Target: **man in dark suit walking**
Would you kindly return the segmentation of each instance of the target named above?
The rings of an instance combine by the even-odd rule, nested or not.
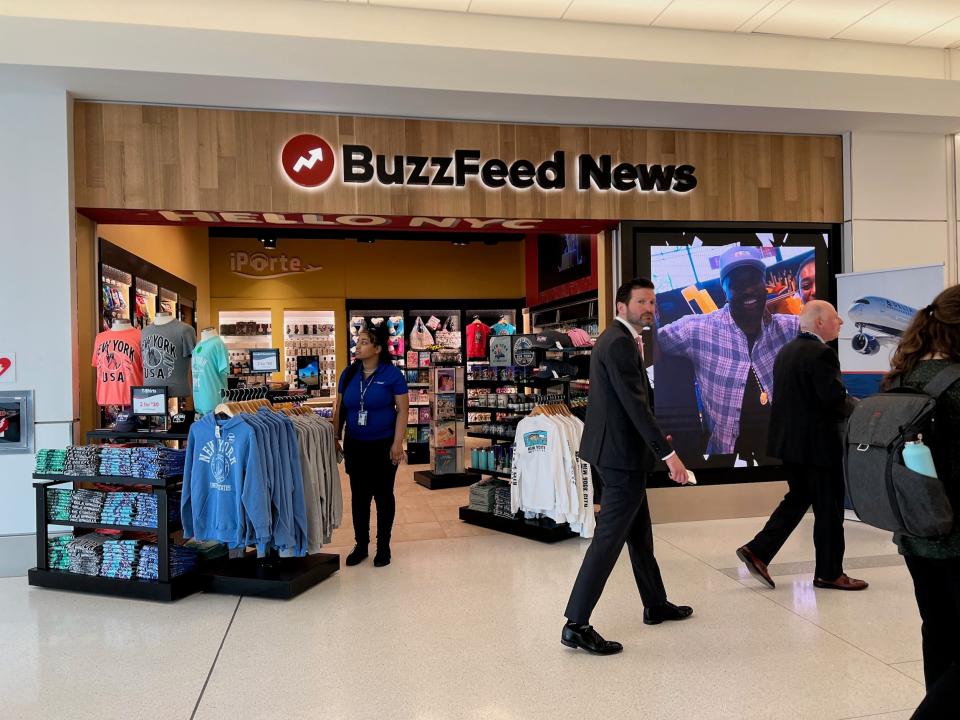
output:
[[[838,338],[842,321],[833,306],[826,302],[814,300],[805,305],[800,317],[801,334],[780,350],[774,363],[774,393],[767,454],[782,461],[790,490],[755,539],[737,550],[737,555],[756,579],[771,588],[776,587],[767,567],[812,504],[814,513],[814,540],[816,555],[814,585],[819,588],[846,590],[864,590],[868,583],[847,576],[842,568],[844,550],[843,513],[844,486],[842,464],[843,447],[842,424],[852,408],[853,401],[848,397],[842,381],[837,353],[826,344]]]
[[[655,308],[654,286],[648,279],[636,279],[619,287],[616,297],[617,319],[600,337],[591,355],[589,401],[580,450],[581,458],[593,465],[603,485],[601,510],[592,542],[584,559],[565,612],[568,621],[562,630],[561,644],[604,656],[622,651],[622,644],[604,639],[588,622],[625,543],[629,549],[633,570],[644,607],[643,622],[650,625],[690,617],[692,608],[669,603],[654,553],[652,528],[646,494],[647,475],[659,460],[666,462],[672,481],[687,485],[687,471],[661,431],[652,413],[652,391],[643,364],[643,352],[640,331],[653,325]]]

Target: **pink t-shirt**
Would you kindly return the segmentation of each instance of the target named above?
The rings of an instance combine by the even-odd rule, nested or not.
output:
[[[143,385],[143,367],[141,349],[141,332],[136,327],[121,331],[107,330],[99,333],[95,338],[92,364],[97,370],[97,404],[130,406],[131,387]]]

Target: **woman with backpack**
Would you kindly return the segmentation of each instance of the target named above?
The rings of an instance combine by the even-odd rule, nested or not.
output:
[[[355,362],[342,373],[338,387],[340,399],[334,418],[338,442],[347,426],[343,450],[345,468],[350,480],[352,500],[351,507],[357,547],[346,558],[346,566],[357,565],[368,557],[371,500],[375,500],[377,508],[377,549],[373,565],[380,567],[391,564],[390,542],[396,507],[394,484],[397,468],[404,456],[403,441],[405,435],[408,409],[408,389],[403,372],[393,364],[389,348],[389,336],[387,324],[360,330],[356,338]]]
[[[913,579],[917,603],[922,620],[923,655],[927,697],[913,718],[951,717],[960,705],[960,381],[940,395],[934,413],[935,437],[931,446],[938,477],[942,480],[954,512],[954,524],[951,534],[936,538],[923,538],[897,533],[894,539]],[[901,385],[921,390],[941,371],[953,363],[960,363],[960,284],[942,291],[932,303],[918,312],[905,332],[891,362],[891,371],[883,381],[883,390]]]

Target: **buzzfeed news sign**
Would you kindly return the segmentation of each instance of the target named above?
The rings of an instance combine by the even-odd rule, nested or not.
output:
[[[368,145],[348,144],[341,147],[339,157],[327,141],[317,135],[301,134],[288,140],[281,151],[280,163],[288,179],[297,186],[310,190],[322,188],[339,171],[339,181],[346,185],[367,185],[373,183],[383,186],[461,188],[475,183],[489,190],[516,189],[562,190],[570,186],[582,191],[594,190],[620,192],[665,193],[688,193],[697,186],[695,166],[687,164],[652,164],[625,162],[614,163],[611,155],[582,154],[568,158],[566,151],[556,150],[550,157],[537,160],[485,158],[479,150],[457,149],[448,155],[434,156],[378,154]]]

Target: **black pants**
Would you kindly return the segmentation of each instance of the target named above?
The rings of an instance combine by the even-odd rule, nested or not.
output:
[[[586,553],[565,612],[567,619],[578,624],[587,624],[626,542],[628,547],[634,575],[644,607],[654,607],[666,603],[666,592],[654,553],[652,527],[646,493],[646,474],[606,468],[593,468],[603,482],[603,500],[593,539]]]
[[[377,547],[385,549],[389,547],[396,509],[394,485],[397,468],[390,459],[390,449],[393,443],[393,438],[375,441],[352,440],[347,436],[344,448],[345,469],[349,476],[352,499],[351,505],[355,536],[357,545],[368,545],[370,541],[370,523],[371,501],[375,499],[377,510]]]
[[[948,559],[932,559],[910,556],[905,556],[906,563],[913,580],[916,599],[922,622],[922,641],[925,682],[928,693],[927,699],[918,711],[931,709],[925,706],[951,708],[951,713],[957,713],[960,706],[960,558]],[[955,717],[950,713],[938,715],[932,713],[928,715],[919,715],[915,717]]]
[[[845,547],[843,527],[843,506],[844,490],[842,468],[839,464],[833,468],[799,465],[784,465],[789,487],[788,492],[760,532],[747,546],[764,563],[769,564],[790,535],[796,528],[812,504],[814,514],[814,541],[816,557],[815,577],[825,580],[834,580],[843,573],[842,565]]]

